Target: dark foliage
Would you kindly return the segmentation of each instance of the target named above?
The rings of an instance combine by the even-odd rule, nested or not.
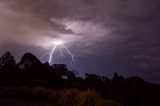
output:
[[[121,103],[125,106],[160,106],[159,97],[160,99],[160,86],[158,85],[149,83],[145,81],[141,78],[137,77],[124,78],[124,77],[119,75],[116,73],[114,74],[112,79],[109,79],[103,76],[101,76],[94,74],[90,74],[86,73],[86,77],[84,79],[79,77],[76,77],[74,73],[70,70],[69,70],[65,64],[59,64],[49,65],[49,63],[41,63],[33,54],[29,53],[24,54],[22,58],[19,63],[16,63],[13,56],[8,52],[6,52],[0,59],[0,86],[3,87],[13,87],[24,86],[32,88],[37,87],[43,87],[53,89],[62,89],[60,90],[67,89],[79,89],[80,91],[93,90],[97,92],[100,92],[103,98],[106,99],[113,100]],[[108,101],[100,101],[103,103],[108,103]],[[65,97],[62,99],[66,99]],[[90,95],[90,91],[89,94],[87,93],[89,95]]]

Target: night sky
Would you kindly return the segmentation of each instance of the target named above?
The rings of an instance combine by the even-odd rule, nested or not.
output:
[[[18,62],[21,56],[26,52],[31,52],[44,62],[48,60],[48,56],[47,55],[51,50],[55,39],[63,40],[66,47],[74,54],[75,60],[74,64],[70,65],[70,58],[68,54],[63,59],[59,57],[59,52],[55,51],[53,58],[53,63],[65,63],[78,73],[78,75],[82,76],[86,73],[93,73],[111,78],[113,73],[116,72],[126,77],[133,76],[139,76],[150,82],[160,83],[160,0],[0,0],[0,55],[3,55],[6,51],[10,51]]]

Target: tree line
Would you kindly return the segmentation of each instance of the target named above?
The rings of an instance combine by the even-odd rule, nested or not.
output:
[[[109,100],[113,100],[121,103],[125,106],[160,106],[160,87],[158,84],[154,84],[144,81],[143,79],[136,76],[127,78],[125,78],[117,73],[114,73],[112,79],[110,79],[104,76],[98,76],[100,75],[86,73],[85,78],[77,77],[73,71],[69,70],[65,64],[57,64],[49,65],[48,61],[47,63],[42,63],[37,57],[30,53],[25,53],[22,57],[19,63],[16,63],[15,59],[14,58],[11,54],[10,52],[6,52],[0,59],[0,87],[9,87],[26,86],[32,88],[37,87],[41,87],[58,90],[71,89],[77,89],[81,91],[89,90],[93,90],[97,92],[101,93],[102,97]]]

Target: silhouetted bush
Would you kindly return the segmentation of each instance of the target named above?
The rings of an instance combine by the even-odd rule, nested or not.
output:
[[[81,106],[95,106],[96,102],[100,99],[101,99],[100,94],[95,91],[91,90],[86,90],[88,91],[81,92],[79,96],[80,96],[80,103],[79,101],[80,105]]]
[[[62,93],[60,100],[59,98],[58,104],[62,105],[63,106],[78,106],[79,96],[80,91],[78,90],[75,89],[71,90],[67,90],[63,91],[63,95]]]

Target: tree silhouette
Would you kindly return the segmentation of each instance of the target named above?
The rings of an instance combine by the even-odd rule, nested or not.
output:
[[[142,78],[136,77],[125,78],[117,73],[114,73],[113,78],[109,79],[106,77],[93,74],[86,73],[86,77],[85,78],[77,77],[74,73],[74,72],[68,69],[66,65],[67,64],[59,64],[49,65],[49,63],[48,62],[44,63],[40,62],[40,61],[37,57],[30,53],[25,53],[22,57],[20,61],[17,64],[10,52],[6,52],[1,58],[0,56],[0,86],[3,87],[27,86],[28,87],[44,87],[52,89],[78,89],[82,91],[85,90],[92,90],[101,93],[101,96],[105,99],[109,99],[117,101],[121,103],[125,106],[160,106],[159,97],[160,99],[160,86],[158,85],[149,83],[143,80]],[[101,102],[105,103],[107,102],[103,101]]]

